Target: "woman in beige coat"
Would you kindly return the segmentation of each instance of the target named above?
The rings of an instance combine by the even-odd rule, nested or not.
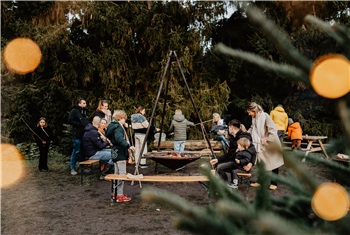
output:
[[[263,111],[262,107],[255,102],[251,102],[247,109],[248,115],[252,117],[252,125],[248,132],[250,133],[257,152],[257,157],[258,161],[264,161],[265,165],[267,171],[271,171],[276,174],[278,174],[278,168],[284,164],[283,157],[280,150],[281,148],[281,144],[277,134],[277,128],[275,124],[269,115]],[[277,189],[277,183],[272,181],[269,189],[273,190]],[[250,185],[253,186],[259,186],[258,182]]]

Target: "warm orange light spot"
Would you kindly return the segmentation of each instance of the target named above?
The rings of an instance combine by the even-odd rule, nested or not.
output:
[[[328,221],[332,221],[340,219],[345,216],[348,212],[350,203],[349,202],[349,197],[347,191],[340,185],[336,183],[327,182],[329,183],[324,183],[320,185],[313,196],[312,201],[312,208],[315,213],[321,218]]]
[[[15,73],[20,74],[26,74],[35,70],[39,65],[41,60],[42,54],[40,49],[38,45],[33,40],[26,38],[16,38],[9,43],[5,46],[3,54],[3,58],[4,62],[8,69]]]
[[[316,60],[311,70],[310,75],[310,81],[312,86],[316,93],[324,97],[333,99],[341,97],[347,94],[350,90],[350,61],[342,55],[334,54],[323,56]]]
[[[9,186],[15,183],[20,179],[22,178],[24,171],[24,169],[23,158],[21,153],[14,145],[3,143],[0,145],[1,149],[1,185],[0,183],[1,188],[4,188]]]

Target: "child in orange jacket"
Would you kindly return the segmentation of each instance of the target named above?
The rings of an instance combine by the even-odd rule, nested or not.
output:
[[[301,149],[302,131],[302,129],[299,122],[294,122],[290,117],[288,120],[288,138],[292,140],[292,149],[293,151],[296,147],[299,151]]]

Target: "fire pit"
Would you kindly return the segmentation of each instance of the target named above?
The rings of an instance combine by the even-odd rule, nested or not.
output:
[[[144,154],[144,156],[156,162],[173,170],[175,170],[201,158],[200,154],[196,153],[186,152],[182,152],[181,154],[171,151],[164,151],[162,152],[156,152],[148,153]]]

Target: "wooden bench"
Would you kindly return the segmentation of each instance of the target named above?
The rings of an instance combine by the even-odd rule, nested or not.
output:
[[[143,178],[130,178],[125,175],[112,174],[108,174],[104,179],[108,181],[112,181],[112,199],[111,197],[112,203],[116,203],[117,180],[129,181],[150,182],[163,182],[167,183],[172,182],[202,182],[209,181],[209,180],[206,176],[202,175],[183,176],[161,175],[157,175],[143,176]]]
[[[246,202],[248,199],[250,185],[250,181],[252,174],[250,173],[237,173],[238,179],[239,184],[245,184],[246,186]]]
[[[81,185],[83,185],[84,171],[86,169],[90,169],[90,181],[89,181],[91,185],[91,178],[93,174],[93,165],[96,163],[100,163],[100,160],[89,160],[91,159],[79,162],[80,170],[81,171],[80,174],[80,181]]]

